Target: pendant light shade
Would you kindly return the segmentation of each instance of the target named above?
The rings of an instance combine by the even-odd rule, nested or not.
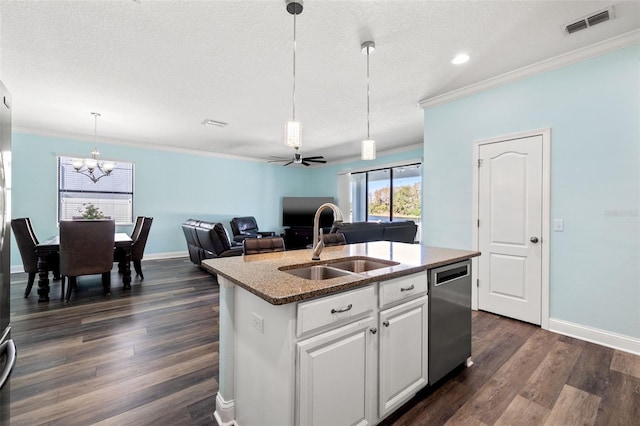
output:
[[[302,13],[303,7],[302,0],[285,0],[286,8],[287,12],[294,16],[293,25],[293,84],[292,107],[292,118],[285,126],[285,146],[299,149],[302,141],[301,134],[301,123],[295,120],[295,97],[296,87],[295,83],[296,77],[296,16]]]
[[[361,160],[372,160],[376,159],[376,145],[375,141],[370,139],[366,139],[361,142]]]
[[[372,160],[376,159],[376,142],[370,136],[370,87],[369,64],[369,56],[375,49],[375,43],[372,41],[366,41],[361,45],[362,53],[367,56],[367,139],[362,141],[361,146],[361,160]]]
[[[285,145],[288,147],[299,148],[301,145],[301,123],[296,121],[290,121],[285,124]]]

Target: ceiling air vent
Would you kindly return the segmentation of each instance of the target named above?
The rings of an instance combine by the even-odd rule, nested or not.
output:
[[[597,24],[610,20],[614,18],[613,10],[613,6],[608,7],[610,8],[593,13],[574,22],[565,25],[564,30],[566,33],[571,34],[576,32],[590,27]]]

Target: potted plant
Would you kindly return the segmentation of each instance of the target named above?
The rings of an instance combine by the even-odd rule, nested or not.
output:
[[[85,219],[104,219],[106,218],[104,214],[99,208],[95,206],[91,203],[83,203],[84,210],[82,213],[82,218]]]

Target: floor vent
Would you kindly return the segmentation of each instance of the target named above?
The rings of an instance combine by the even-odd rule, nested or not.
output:
[[[567,34],[571,34],[581,30],[586,29],[594,25],[610,20],[614,18],[613,9],[613,5],[608,8],[594,13],[588,16],[582,18],[574,22],[568,24],[564,26],[564,30]]]

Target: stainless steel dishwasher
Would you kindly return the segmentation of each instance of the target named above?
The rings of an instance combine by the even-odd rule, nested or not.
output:
[[[428,364],[428,381],[430,385],[434,384],[458,366],[464,363],[471,355],[471,260],[456,263],[430,270],[428,281],[429,285]]]

